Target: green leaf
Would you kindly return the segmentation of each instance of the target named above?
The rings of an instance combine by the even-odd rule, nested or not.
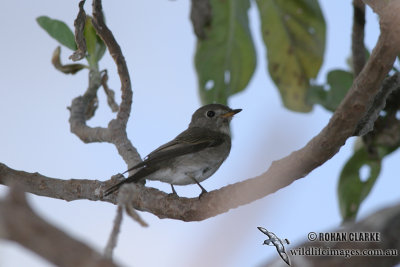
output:
[[[309,80],[316,77],[322,64],[325,47],[325,37],[326,27],[324,18],[317,0],[299,0],[295,1],[279,0],[257,0],[259,10],[261,19],[262,36],[267,49],[267,53],[268,67],[270,75],[280,92],[284,104],[287,108],[295,111],[306,112],[310,111],[312,107],[306,100],[307,92],[309,88]]]
[[[105,53],[106,49],[106,46],[101,38],[97,35],[96,36],[96,43],[95,56],[98,62],[102,58]]]
[[[349,72],[342,70],[333,70],[328,73],[327,78],[327,87],[325,91],[324,86],[311,86],[308,93],[307,98],[307,102],[314,104],[319,104],[332,112],[336,110],[336,109],[343,99],[351,86],[353,81],[353,74]]]
[[[249,82],[254,72],[256,64],[256,59],[255,50],[249,28],[247,12],[250,6],[249,0],[228,0],[224,1],[216,0],[211,0],[212,12],[213,16],[210,25],[205,28],[205,32],[206,38],[197,41],[197,46],[195,58],[195,64],[198,77],[199,87],[201,97],[203,104],[215,102],[226,104],[228,97],[243,90]]]
[[[64,22],[58,20],[52,19],[46,16],[41,16],[36,19],[38,23],[49,35],[55,39],[61,44],[65,46],[74,51],[77,49],[75,41],[73,32],[70,29]]]
[[[374,159],[369,156],[365,147],[363,147],[355,152],[345,165],[341,173],[338,186],[338,196],[341,215],[344,221],[350,220],[354,220],[362,202],[369,194],[380,172],[381,166],[381,160],[378,158]],[[368,178],[364,181],[361,180],[360,175],[360,170],[363,166],[367,166],[370,170]]]
[[[101,59],[105,52],[106,47],[104,43],[101,39],[101,38],[97,36],[96,32],[92,24],[92,19],[89,15],[88,17],[87,15],[85,24],[84,33],[88,55],[88,61],[91,66],[97,65],[98,61]]]
[[[96,43],[97,41],[95,29],[94,30],[91,20],[92,19],[88,16],[87,15],[85,24],[84,33],[86,43],[86,47],[88,55],[88,61],[90,65],[97,64],[98,61],[97,61],[95,53],[96,47]]]

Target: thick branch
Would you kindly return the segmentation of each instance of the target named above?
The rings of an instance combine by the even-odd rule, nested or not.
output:
[[[363,0],[363,2],[371,7],[374,12],[378,14],[382,13],[384,8],[387,6],[387,2],[392,0]]]
[[[96,180],[76,179],[64,180],[45,176],[38,173],[29,173],[22,171],[16,171],[1,163],[0,164],[0,184],[11,186],[16,185],[24,191],[35,194],[35,195],[49,197],[69,201],[82,199],[93,200],[95,201],[100,199],[101,192],[111,184],[109,183]]]
[[[109,142],[111,139],[110,132],[107,128],[97,127],[90,127],[86,124],[86,120],[85,115],[89,104],[87,99],[83,96],[79,96],[73,100],[70,109],[70,118],[69,120],[70,124],[71,132],[77,135],[82,141],[86,143],[97,142]]]
[[[0,237],[12,241],[14,241],[43,257],[57,266],[96,267],[116,266],[112,261],[104,258],[98,253],[83,243],[74,239],[48,223],[37,215],[29,206],[26,200],[23,192],[18,192],[13,188],[6,199],[0,200]]]

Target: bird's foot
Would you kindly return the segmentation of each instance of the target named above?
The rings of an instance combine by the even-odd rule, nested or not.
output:
[[[171,184],[172,193],[168,194],[170,196],[179,197],[177,194],[176,190],[175,190],[173,185]]]
[[[176,192],[171,192],[173,193],[169,193],[168,196],[171,197],[175,198],[179,198],[179,194],[178,196]]]
[[[201,189],[202,191],[199,196],[199,200],[205,193],[208,193],[206,189],[202,186],[201,185],[194,177],[190,177]]]
[[[198,198],[201,199],[203,195],[206,195],[204,194],[208,193],[202,186],[202,191],[199,196]]]

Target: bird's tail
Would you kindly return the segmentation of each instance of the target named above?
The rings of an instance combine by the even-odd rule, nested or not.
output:
[[[150,174],[158,170],[159,169],[158,165],[157,167],[144,167],[139,170],[134,174],[107,189],[104,193],[104,196],[107,196],[116,191],[124,184],[127,183],[136,183],[138,182]]]
[[[124,180],[114,185],[109,188],[104,192],[104,196],[107,196],[118,190],[125,182],[126,184],[127,179]]]
[[[118,190],[123,184],[128,183],[134,183],[138,182],[148,175],[152,173],[157,170],[159,169],[157,168],[148,168],[146,167],[139,170],[139,171],[129,177],[114,185],[109,188],[104,192],[104,196],[107,196]]]

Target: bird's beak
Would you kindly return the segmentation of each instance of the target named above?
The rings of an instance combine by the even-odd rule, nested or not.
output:
[[[238,113],[242,111],[242,109],[236,109],[232,110],[228,112],[221,115],[221,117],[227,118],[225,117],[231,117]]]

